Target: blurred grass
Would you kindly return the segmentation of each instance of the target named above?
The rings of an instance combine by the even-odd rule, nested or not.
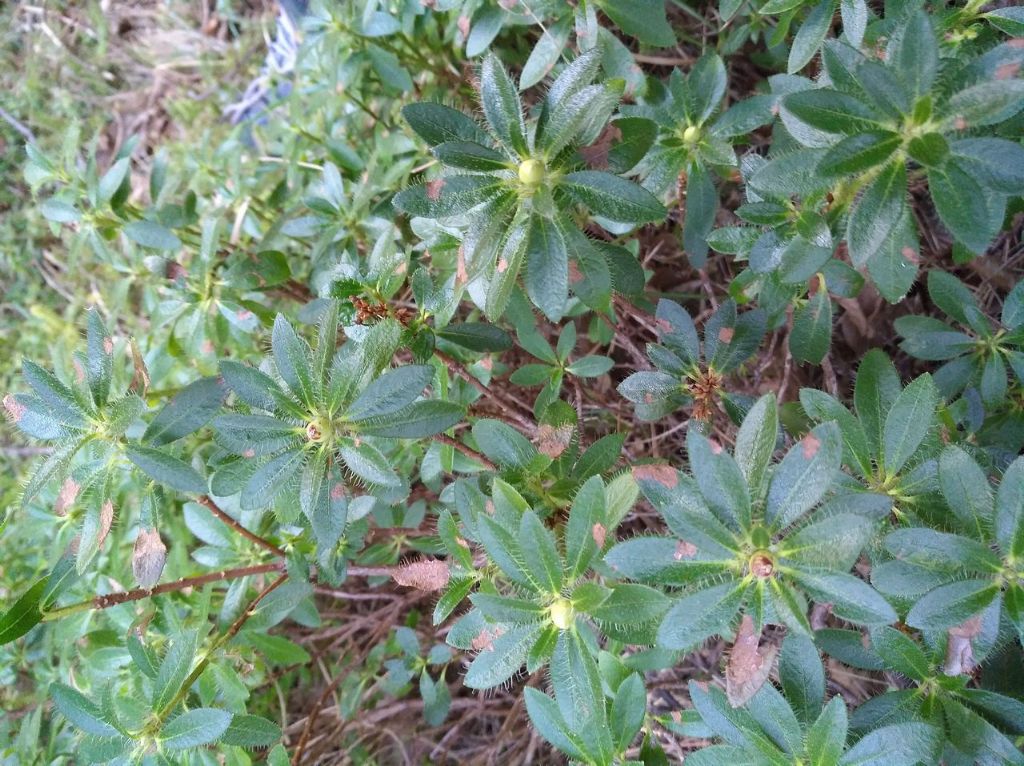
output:
[[[272,1],[198,3],[191,0],[92,0],[43,2],[0,2],[0,394],[21,388],[17,380],[22,358],[31,358],[45,365],[56,353],[77,346],[84,307],[120,290],[105,290],[111,279],[125,280],[82,248],[73,253],[39,212],[23,174],[26,142],[33,142],[44,155],[59,155],[70,137],[77,135],[82,157],[94,146],[101,168],[133,134],[140,138],[134,156],[139,185],[144,187],[147,167],[157,147],[178,158],[194,151],[196,144],[212,145],[234,129],[220,118],[223,106],[237,97],[263,59],[264,32],[274,24]],[[54,762],[60,743],[38,738],[40,702],[60,666],[55,657],[76,647],[52,638],[30,645],[19,642],[0,652],[0,765]],[[0,547],[18,554],[0,557],[0,600],[44,570],[54,553],[33,530],[31,518],[4,525],[9,516],[28,513],[17,508],[21,477],[38,453],[0,419]],[[126,331],[131,332],[135,316],[118,316]],[[30,742],[35,752],[23,751]]]

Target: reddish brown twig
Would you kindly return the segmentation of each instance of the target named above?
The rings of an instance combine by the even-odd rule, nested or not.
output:
[[[198,498],[197,502],[211,511],[215,517],[247,539],[279,557],[285,557],[286,553],[283,549],[247,529],[228,514],[218,507],[214,501],[207,495],[203,495]]]

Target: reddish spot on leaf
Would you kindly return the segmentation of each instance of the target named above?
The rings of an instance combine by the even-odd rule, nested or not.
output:
[[[73,361],[73,366],[76,382],[80,383],[84,382],[85,378],[85,373],[80,363],[77,359]]]
[[[734,328],[730,327],[722,327],[718,333],[718,340],[723,343],[727,344],[731,342],[734,336],[735,332]]]
[[[498,260],[497,267],[497,273],[503,273],[508,269],[509,263],[506,258],[503,257]]]
[[[246,309],[240,309],[236,312],[236,316],[239,321],[245,321],[254,316],[252,312]]]
[[[243,457],[247,458],[251,458],[255,457],[255,453],[256,454],[254,449],[251,448],[246,450],[243,453]]]
[[[653,404],[654,400],[654,395],[650,392],[645,392],[643,397],[645,404]]]
[[[470,17],[463,15],[458,18],[457,25],[459,30],[464,37],[468,36],[470,31]]]
[[[495,512],[495,507],[493,502],[490,498],[485,501],[485,511],[488,515],[493,516]]]
[[[65,515],[68,509],[72,506],[76,499],[80,489],[80,485],[72,478],[68,477],[63,483],[58,493],[54,508],[55,512],[59,515]]]
[[[1024,38],[1013,38],[1007,41],[1006,45],[1011,48],[1024,48]]]
[[[568,270],[568,274],[570,283],[575,285],[583,280],[584,276],[574,261],[570,261]]]
[[[740,707],[750,700],[764,684],[770,673],[776,651],[773,647],[762,650],[759,645],[760,635],[755,633],[753,621],[749,615],[744,615],[737,633],[736,640],[731,650],[726,670],[727,697],[732,707]]]
[[[911,264],[916,266],[921,262],[916,251],[911,246],[907,246],[901,249],[901,254],[904,259]]]
[[[970,618],[961,624],[948,630],[947,651],[943,671],[947,676],[955,676],[965,674],[971,674],[978,667],[973,652],[972,639],[978,636],[981,631],[981,615]]]
[[[150,588],[156,585],[159,580],[166,561],[166,548],[155,528],[140,530],[133,550],[132,563],[132,570],[136,580],[141,587]]]
[[[331,489],[330,496],[332,500],[338,500],[342,499],[345,495],[345,486],[340,482],[333,485]]]
[[[443,589],[449,581],[450,572],[447,563],[441,560],[433,559],[426,559],[404,565],[393,572],[392,577],[397,584],[429,592]]]
[[[655,318],[655,324],[659,332],[663,333],[672,332],[672,324],[667,320],[663,318]]]
[[[801,441],[803,457],[808,460],[813,458],[817,453],[822,442],[812,433],[807,433]]]
[[[572,439],[573,427],[567,423],[556,427],[549,424],[541,424],[538,429],[537,436],[537,445],[540,452],[548,457],[555,459],[559,457],[569,445]]]
[[[485,651],[493,649],[493,641],[502,635],[504,631],[500,626],[496,626],[493,631],[486,628],[482,629],[480,633],[471,641],[471,648],[476,651]]]
[[[622,140],[622,131],[613,123],[609,123],[595,141],[588,146],[582,147],[578,150],[579,154],[590,167],[605,171],[608,167],[609,154],[614,145]]]
[[[110,337],[106,337],[103,341],[103,346],[104,352],[108,355],[112,354],[113,350],[113,342]]]
[[[493,371],[494,360],[490,357],[485,357],[479,361],[479,365],[486,371]]]
[[[425,186],[427,198],[432,201],[436,201],[440,198],[441,192],[445,184],[445,179],[436,179],[426,182]]]
[[[606,540],[606,530],[605,526],[599,523],[595,523],[592,528],[592,536],[598,548],[603,548]]]
[[[961,116],[957,116],[954,121],[954,127],[958,130],[965,130],[968,128],[968,124],[966,120]]]
[[[684,559],[691,559],[697,552],[696,546],[692,543],[681,539],[677,544],[673,556],[676,561],[680,561]]]
[[[19,422],[26,412],[26,408],[11,394],[7,394],[3,400],[3,405],[10,420],[14,423]]]
[[[1005,80],[1015,78],[1020,71],[1021,67],[1020,63],[1016,62],[1011,62],[998,66],[995,71],[994,76],[995,80]]]
[[[205,355],[212,355],[214,351],[214,347],[212,342],[208,339],[203,341],[201,345],[201,352]]]
[[[468,282],[468,272],[466,266],[464,248],[461,244],[457,252],[457,260],[456,279],[457,283],[463,285]]]
[[[97,544],[101,548],[109,532],[112,525],[114,514],[114,506],[108,498],[102,505],[100,511],[100,523]]]
[[[722,445],[712,438],[708,440],[710,448],[713,454],[717,455],[722,453],[723,449]]]
[[[668,488],[674,488],[678,482],[678,476],[675,470],[671,466],[664,464],[645,464],[632,467],[632,476],[638,481],[647,480],[656,482]]]

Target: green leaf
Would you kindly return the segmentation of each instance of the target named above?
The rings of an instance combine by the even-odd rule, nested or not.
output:
[[[51,198],[44,201],[39,207],[39,211],[47,220],[62,224],[67,223],[74,223],[81,220],[81,214],[76,208],[69,204],[57,199]]]
[[[597,0],[597,4],[619,29],[626,34],[635,37],[644,44],[656,47],[667,47],[676,44],[676,38],[666,17],[664,0]]]
[[[956,164],[982,185],[995,191],[1007,194],[1015,194],[1024,184],[1024,147],[1017,143],[1002,138],[986,137],[960,139],[952,143],[950,149],[956,160]]]
[[[705,264],[709,245],[707,241],[714,224],[719,201],[718,194],[708,170],[702,162],[693,162],[688,165],[685,194],[685,215],[683,231],[683,246],[691,264],[699,268]]]
[[[225,396],[224,386],[217,378],[202,378],[188,385],[172,397],[147,427],[141,439],[155,446],[161,446],[177,440],[194,432],[206,424],[220,408]]]
[[[558,706],[554,700],[535,688],[527,687],[524,690],[527,711],[532,724],[543,738],[559,750],[571,757],[583,762],[588,758],[578,741],[578,735],[570,730],[561,716]]]
[[[570,173],[563,177],[558,187],[570,195],[573,199],[589,208],[592,213],[621,223],[638,224],[663,220],[668,212],[651,193],[634,183],[615,175],[599,171],[584,170]]]
[[[846,137],[827,152],[820,161],[817,167],[819,173],[836,177],[863,172],[884,163],[901,145],[902,140],[899,135],[890,131],[869,131]]]
[[[821,363],[830,348],[832,335],[832,307],[831,300],[826,290],[820,288],[807,301],[796,309],[793,316],[793,325],[789,338],[790,348],[795,359],[817,365]]]
[[[56,446],[53,452],[44,459],[35,470],[25,485],[21,499],[21,507],[25,509],[36,496],[52,479],[63,478],[66,474],[72,459],[79,449],[90,441],[87,438],[69,440]]]
[[[896,231],[904,211],[907,183],[905,167],[902,163],[891,163],[870,183],[853,208],[849,217],[846,238],[852,263],[856,267],[861,267],[879,253]]]
[[[676,602],[666,615],[658,631],[658,644],[668,649],[691,651],[701,642],[712,636],[730,633],[730,625],[743,601],[748,586],[734,582],[726,582],[683,597]]]
[[[875,625],[890,624],[896,621],[897,615],[887,601],[866,583],[854,576],[840,573],[824,574],[814,574],[803,571],[794,571],[791,576],[818,601],[833,604],[834,613],[844,619],[857,624]]]
[[[838,425],[833,421],[815,427],[789,450],[773,474],[769,487],[765,513],[766,520],[776,529],[784,529],[804,515],[821,500],[834,482],[842,460],[842,441]]]
[[[835,0],[821,0],[818,4],[813,7],[794,38],[790,51],[787,68],[788,73],[794,73],[802,69],[810,61],[821,46],[831,25],[835,9]]]
[[[543,631],[543,624],[529,624],[527,625],[511,626],[504,632],[497,631],[492,627],[483,629],[486,635],[477,636],[483,647],[471,664],[464,679],[465,686],[472,689],[489,689],[507,682],[525,663],[528,651]]]
[[[520,74],[519,89],[524,90],[541,81],[555,65],[565,49],[572,26],[570,19],[567,18],[546,28],[535,45]]]
[[[885,539],[884,544],[887,550],[899,560],[931,569],[943,569],[954,571],[962,568],[975,573],[994,574],[1001,566],[1001,560],[982,542],[957,535],[924,528],[907,528],[893,531]]]
[[[197,650],[197,637],[195,632],[187,631],[179,634],[174,640],[161,663],[153,683],[151,706],[154,711],[162,711],[178,693],[187,677]]]
[[[48,578],[44,577],[34,583],[32,587],[22,594],[0,618],[0,646],[12,642],[25,634],[41,621],[42,615],[40,608],[40,603],[47,588]]]
[[[632,672],[618,687],[612,705],[609,720],[613,740],[618,750],[625,750],[632,742],[643,723],[647,708],[646,690],[641,675]]]
[[[742,526],[749,522],[751,511],[751,500],[748,487],[740,470],[733,458],[718,445],[711,442],[697,431],[696,427],[690,427],[687,436],[687,445],[692,473],[708,506],[721,522],[731,527]]]
[[[565,547],[567,566],[567,579],[574,580],[586,572],[591,560],[600,551],[596,538],[602,538],[607,530],[606,506],[604,485],[599,476],[591,476],[578,491],[570,509],[568,521],[565,530]]]
[[[912,14],[905,24],[896,27],[895,32],[887,47],[887,62],[893,71],[910,89],[912,95],[918,97],[927,94],[934,82],[937,74],[939,61],[937,40],[929,15],[921,9]]]
[[[508,148],[521,156],[527,156],[528,148],[521,104],[516,89],[504,68],[493,52],[485,58],[480,73],[480,99],[486,119],[501,142]]]
[[[864,357],[860,364],[855,381],[854,400],[856,410],[873,451],[877,454],[880,450],[883,428],[893,403],[900,394],[902,389],[901,382],[891,361],[881,349],[871,349]]]
[[[839,766],[915,766],[920,763],[937,763],[942,739],[940,732],[933,727],[924,723],[908,722],[883,727],[869,733],[848,750],[839,761]]]
[[[217,443],[235,454],[250,458],[276,453],[289,448],[299,446],[299,427],[270,416],[235,414],[220,415],[212,422]]]
[[[1005,471],[996,495],[995,528],[995,537],[1002,551],[1018,558],[1024,556],[1024,457],[1017,457]]]
[[[471,117],[450,107],[436,103],[423,102],[410,104],[403,107],[402,114],[413,130],[432,146],[444,143],[461,141],[482,144],[488,143],[487,135]]]
[[[395,413],[359,421],[358,426],[361,433],[385,437],[409,439],[428,437],[447,430],[461,421],[465,415],[464,407],[454,402],[431,399],[416,402]]]
[[[529,572],[537,581],[541,588],[554,595],[558,595],[561,591],[563,577],[561,560],[558,554],[552,534],[543,524],[534,512],[528,510],[521,518],[518,538],[524,561]]]
[[[957,120],[963,120],[969,128],[997,124],[1013,116],[1024,107],[1024,81],[1016,78],[1006,78],[977,83],[966,88],[953,95],[946,106],[947,111]]]
[[[433,148],[432,153],[444,164],[450,166],[468,170],[485,172],[508,169],[511,164],[507,156],[480,144],[466,141],[447,141]]]
[[[593,732],[587,732],[587,728],[601,728],[607,732],[603,692],[597,666],[589,650],[575,630],[566,630],[559,633],[550,662],[550,670],[552,686],[561,715],[571,730],[581,732],[581,739],[587,741],[594,737]]]
[[[80,429],[86,425],[86,414],[72,392],[51,372],[26,359],[22,364],[23,377],[43,403],[47,406],[48,414],[58,419],[62,425]]]
[[[464,214],[485,203],[495,199],[502,192],[502,185],[495,177],[483,175],[451,175],[442,177],[409,187],[395,195],[394,204],[398,209],[410,215],[428,218],[446,218]]]
[[[152,221],[141,220],[131,222],[124,227],[123,232],[132,241],[144,247],[164,251],[176,251],[182,248],[181,240],[172,231],[161,225]]]
[[[73,724],[87,734],[103,737],[111,737],[118,736],[118,730],[107,721],[104,713],[99,706],[71,687],[61,683],[52,683],[49,692],[56,708]]]
[[[748,485],[756,494],[764,479],[774,451],[778,433],[778,410],[775,394],[766,394],[756,401],[747,413],[737,434],[734,452],[734,458]]]
[[[939,395],[930,375],[926,373],[910,383],[895,400],[885,419],[882,437],[882,446],[883,464],[888,475],[897,475],[916,452],[933,425],[935,413],[939,403]]]
[[[788,94],[782,102],[784,112],[810,128],[827,133],[842,135],[849,135],[880,129],[876,115],[866,103],[851,95],[828,88],[815,88]]]
[[[315,405],[318,385],[314,381],[312,363],[312,353],[305,341],[299,338],[290,323],[281,313],[275,319],[272,334],[272,350],[277,371],[288,387],[306,406],[311,408]]]
[[[178,716],[165,725],[160,733],[161,743],[164,748],[173,751],[190,749],[217,741],[227,730],[232,719],[232,714],[227,711],[213,708],[196,708]]]
[[[837,763],[845,748],[848,726],[846,705],[842,695],[835,695],[821,713],[821,714],[808,730],[806,736],[806,753],[812,764],[823,766],[832,766]]]
[[[93,308],[87,314],[87,337],[86,378],[95,403],[101,406],[106,403],[110,388],[112,371],[113,341],[97,309]]]
[[[796,634],[788,634],[784,640],[779,660],[779,674],[785,696],[797,717],[803,724],[809,724],[817,718],[822,710],[826,686],[824,668],[816,647],[810,638]]]
[[[484,353],[505,351],[512,347],[512,338],[507,332],[491,324],[480,322],[468,322],[450,325],[436,332],[438,337],[473,351]]]
[[[529,229],[527,223],[514,221],[507,232],[498,255],[498,260],[488,288],[484,304],[485,312],[492,321],[498,320],[503,314],[508,304],[526,256]]]
[[[1011,6],[990,11],[982,15],[994,26],[1012,37],[1020,37],[1024,36],[1024,8]]]
[[[990,216],[984,193],[975,179],[955,162],[947,162],[940,167],[930,168],[928,172],[929,190],[940,218],[953,236],[974,252],[980,253],[986,249],[994,233],[989,223]]]
[[[906,623],[912,627],[929,631],[942,631],[961,624],[982,611],[999,595],[1000,589],[998,582],[990,579],[983,580],[977,579],[960,581],[941,586],[931,591],[916,602],[907,614]]]
[[[347,420],[358,421],[398,412],[417,399],[433,378],[434,370],[430,365],[406,365],[387,371],[370,383],[349,407],[346,413]]]
[[[885,626],[871,631],[871,643],[874,651],[878,653],[890,668],[915,681],[921,682],[933,675],[931,662],[921,647],[912,639],[901,631]]]
[[[540,215],[535,215],[530,218],[529,232],[526,244],[526,274],[524,280],[527,293],[533,303],[553,322],[560,321],[564,312],[568,295],[569,278],[568,257],[566,246],[557,226],[550,220]]]
[[[566,371],[575,376],[580,377],[589,378],[598,377],[608,372],[614,365],[614,361],[608,357],[595,355],[582,357],[566,367]]]
[[[474,439],[483,453],[502,467],[507,469],[524,470],[532,463],[538,454],[536,448],[521,434],[500,421],[488,419],[480,419],[473,426],[472,431]]]
[[[765,335],[767,321],[764,311],[760,309],[749,310],[737,315],[735,302],[731,299],[722,303],[707,323],[704,330],[705,356],[711,366],[720,373],[728,373],[737,369],[755,353]]]
[[[125,454],[133,464],[151,478],[176,490],[187,493],[202,494],[207,491],[207,482],[191,465],[161,450],[139,445],[129,444],[125,449]]]
[[[390,461],[374,446],[366,442],[344,442],[339,450],[339,454],[347,467],[362,481],[371,486],[377,485],[387,487],[401,486],[401,480],[392,467]]]
[[[248,748],[264,748],[269,747],[281,739],[282,733],[281,728],[276,724],[264,718],[255,715],[235,714],[232,718],[230,724],[219,739],[223,744]]]
[[[968,528],[980,530],[989,526],[993,515],[993,494],[985,473],[973,458],[962,449],[951,444],[940,456],[939,465],[939,480],[941,489],[950,509]]]

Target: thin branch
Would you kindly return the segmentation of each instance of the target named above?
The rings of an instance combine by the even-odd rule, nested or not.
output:
[[[286,557],[285,551],[276,545],[248,530],[237,521],[217,506],[215,502],[207,495],[203,495],[198,498],[198,502],[209,510],[221,521],[247,539],[279,557]]]
[[[439,433],[431,437],[436,441],[454,448],[461,452],[468,457],[482,464],[488,470],[493,471],[497,471],[497,466],[484,455],[460,442],[445,435]]]
[[[530,432],[535,431],[535,425],[522,415],[514,408],[500,398],[489,388],[472,375],[454,358],[439,350],[435,349],[434,354],[447,365],[451,372],[462,378],[484,397],[492,401],[500,407],[508,410],[507,416],[511,418],[521,427]]]
[[[213,582],[235,579],[246,576],[281,571],[285,565],[280,562],[228,569],[193,577],[189,577],[158,585],[152,588],[141,588],[99,596],[46,612],[43,616],[44,621],[54,620],[72,613],[93,609],[99,610],[165,593],[183,590],[192,587],[197,587]]]

